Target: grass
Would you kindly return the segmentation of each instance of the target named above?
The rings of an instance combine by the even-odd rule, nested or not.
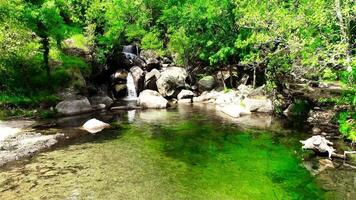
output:
[[[17,95],[6,93],[0,93],[0,119],[15,118],[49,118],[55,116],[55,112],[47,108],[54,107],[60,99],[58,96],[43,92],[44,93],[39,93],[35,95]]]

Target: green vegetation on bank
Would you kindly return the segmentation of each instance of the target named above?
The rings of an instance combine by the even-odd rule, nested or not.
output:
[[[37,0],[33,1],[17,0],[0,0],[0,103],[19,106],[26,105],[36,105],[44,99],[51,98],[60,90],[70,86],[79,89],[84,87],[82,79],[89,75],[92,69],[105,64],[106,60],[115,49],[120,49],[123,45],[132,43],[139,44],[142,49],[154,49],[159,55],[172,57],[176,64],[185,67],[208,67],[206,73],[228,67],[232,71],[239,71],[242,67],[265,74],[267,86],[271,91],[278,89],[282,83],[293,80],[330,81],[340,81],[355,92],[356,68],[355,48],[356,38],[356,3],[352,0],[298,0],[147,0]],[[346,110],[350,119],[354,115],[355,101],[355,93],[335,100],[351,106],[351,110]],[[340,123],[345,124],[343,118],[339,118]]]

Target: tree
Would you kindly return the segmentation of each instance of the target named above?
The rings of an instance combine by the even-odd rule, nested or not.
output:
[[[33,1],[26,3],[25,18],[27,24],[30,28],[40,39],[42,47],[43,53],[43,57],[44,67],[47,73],[48,79],[50,76],[49,56],[50,46],[50,39],[54,40],[59,47],[61,42],[65,37],[67,32],[66,31],[66,27],[63,19],[60,14],[60,10],[57,5],[56,1],[52,0],[47,1]]]

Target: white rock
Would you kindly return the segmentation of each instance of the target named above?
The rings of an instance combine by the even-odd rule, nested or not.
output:
[[[323,153],[324,152],[328,152],[329,159],[334,152],[335,151],[333,147],[332,147],[328,145],[333,145],[333,143],[323,137],[319,135],[316,136],[313,136],[310,138],[306,140],[302,141],[299,141],[303,144],[302,149],[304,149],[315,150]]]
[[[143,107],[144,108],[166,108],[168,103],[168,101],[164,98],[157,92],[152,90],[145,90],[140,93],[138,100],[139,105]]]
[[[182,90],[177,96],[178,100],[183,99],[192,98],[194,97],[194,93],[192,91],[188,90]]]
[[[232,117],[237,118],[241,116],[242,115],[247,115],[252,113],[246,108],[240,105],[232,104],[228,105],[226,105],[220,106],[221,105],[216,106],[216,109]]]
[[[110,125],[94,118],[89,120],[83,125],[83,129],[91,133],[96,133],[101,131],[106,128],[110,127]]]
[[[263,112],[267,113],[268,112],[272,112],[273,110],[273,105],[271,100],[266,98],[253,99],[251,98],[246,98],[241,102],[252,112]]]
[[[218,105],[236,104],[240,104],[240,99],[237,95],[235,91],[231,91],[227,93],[222,93],[216,98],[216,102],[214,102]]]
[[[187,104],[192,103],[192,99],[179,99],[178,102],[180,104]]]

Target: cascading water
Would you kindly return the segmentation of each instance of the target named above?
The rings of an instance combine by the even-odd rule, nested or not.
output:
[[[133,100],[137,100],[137,94],[135,85],[133,77],[131,73],[128,73],[126,87],[127,85],[127,92],[128,94],[126,98],[125,99],[125,100],[129,100],[129,101]]]

